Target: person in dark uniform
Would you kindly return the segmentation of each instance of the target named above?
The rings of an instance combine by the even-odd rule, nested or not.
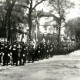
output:
[[[9,51],[10,61],[11,66],[12,64],[12,45],[9,45],[9,49],[8,47]]]
[[[26,61],[28,61],[29,50],[29,46],[27,44],[26,46]]]
[[[3,62],[3,65],[6,65],[7,63],[7,66],[10,60],[9,54],[9,50],[7,45],[5,45],[4,50]]]
[[[34,54],[34,49],[32,44],[29,45],[29,49],[28,53],[29,51],[28,56],[28,63],[30,63],[30,61],[34,62],[34,56],[35,52]]]
[[[50,52],[50,44],[47,44],[47,58],[49,58]]]
[[[34,64],[35,56],[35,52],[33,47],[32,46],[30,54],[31,56],[31,60]]]
[[[26,61],[26,48],[27,47],[23,46],[21,51],[20,54],[20,65],[24,65],[24,64]]]
[[[22,47],[19,42],[17,45],[17,49],[16,47],[18,54],[18,60],[20,64],[20,55]]]
[[[39,55],[39,59],[44,59],[44,47],[43,43],[40,43],[39,46],[39,50],[38,51]]]
[[[0,65],[1,63],[2,59],[1,61],[2,53],[2,46],[0,42]]]
[[[1,44],[1,51],[0,49],[1,53],[1,62],[3,66],[3,62],[4,50],[4,45]]]
[[[27,57],[27,58],[29,64],[31,60],[31,53],[30,55],[31,51],[31,50],[30,46],[28,50]]]
[[[10,58],[11,54],[10,56],[11,49],[10,48],[10,44],[7,45],[8,53],[8,64],[10,64]]]
[[[38,62],[39,58],[40,50],[38,46],[35,50],[35,60],[37,60]]]
[[[41,45],[42,44],[38,44],[35,51],[36,60],[39,60],[43,58],[43,49]]]
[[[54,47],[52,43],[50,46],[50,57],[53,57],[54,55]]]
[[[23,66],[24,64],[25,62],[26,64],[27,56],[27,49],[25,45],[24,49],[23,58]]]
[[[13,44],[12,50],[12,54],[13,66],[16,62],[16,67],[18,64],[18,51],[15,44],[14,46]]]
[[[47,58],[47,44],[45,43],[43,43],[43,50],[44,58]]]

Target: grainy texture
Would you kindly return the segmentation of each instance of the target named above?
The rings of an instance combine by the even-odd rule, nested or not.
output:
[[[37,61],[34,63],[26,63],[26,65],[24,66],[2,66],[4,67],[0,66],[0,80],[7,80],[5,79],[10,80],[80,80],[80,57],[79,55],[75,55],[75,56],[72,54],[76,54],[76,51],[70,54],[71,55],[61,56],[54,56],[53,58],[41,60],[42,61]],[[77,53],[79,52],[78,50]]]

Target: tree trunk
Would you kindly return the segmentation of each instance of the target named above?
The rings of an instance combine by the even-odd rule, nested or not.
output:
[[[59,24],[58,33],[58,42],[57,47],[59,53],[60,48],[60,44],[61,38],[60,39],[61,33],[61,20],[60,18],[59,22],[58,26]]]
[[[28,18],[29,22],[28,20],[29,28],[29,41],[31,41],[31,35],[32,23],[32,0],[31,1],[29,10],[29,14]]]
[[[13,8],[15,4],[15,1],[13,1],[12,4],[8,5],[8,7],[5,17],[4,25],[6,28],[6,34],[7,42],[8,40],[11,44],[11,35],[12,37],[11,30],[11,18],[10,20],[11,16],[11,13]]]

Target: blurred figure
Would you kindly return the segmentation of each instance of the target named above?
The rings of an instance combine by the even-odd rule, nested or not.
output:
[[[5,45],[4,50],[3,61],[3,65],[6,65],[7,63],[7,66],[10,60],[10,54],[9,50],[8,45]]]
[[[12,56],[13,66],[16,62],[16,67],[18,64],[18,58],[19,60],[18,54],[18,50],[16,45],[13,45],[12,50]]]
[[[20,53],[20,65],[24,65],[24,64],[26,61],[26,55],[27,53],[26,48],[27,47],[23,46]]]

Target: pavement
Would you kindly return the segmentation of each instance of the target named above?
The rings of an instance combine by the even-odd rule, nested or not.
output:
[[[41,61],[36,61],[33,63],[27,63],[23,66],[10,66],[12,65],[6,66],[0,66],[0,80],[80,80],[80,53],[79,55],[80,51],[80,50],[76,50],[78,51],[75,51],[71,53],[68,55],[61,55],[55,56],[49,59],[39,60]]]

